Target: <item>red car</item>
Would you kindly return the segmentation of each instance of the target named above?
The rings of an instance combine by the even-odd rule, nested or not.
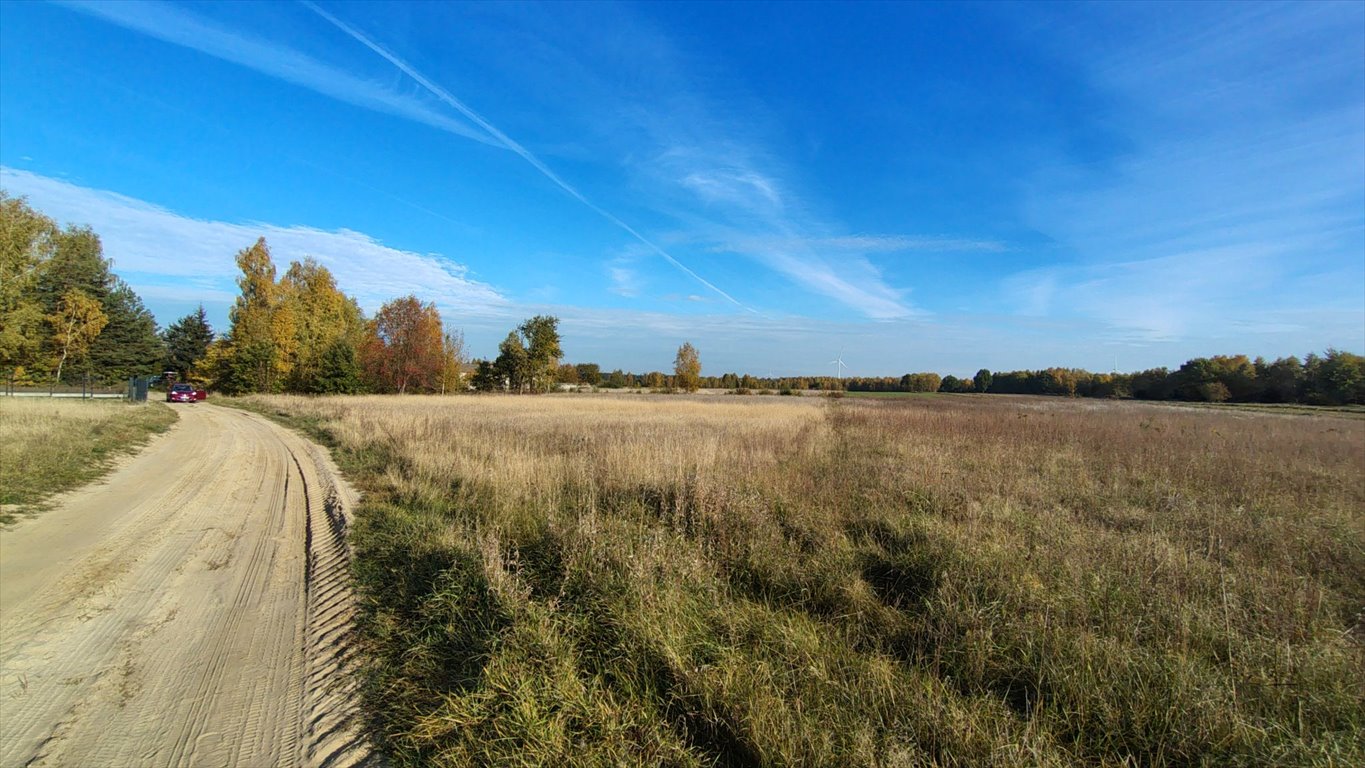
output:
[[[172,385],[167,392],[167,402],[187,402],[191,403],[206,399],[206,391],[202,389],[198,389],[189,384],[180,383]]]

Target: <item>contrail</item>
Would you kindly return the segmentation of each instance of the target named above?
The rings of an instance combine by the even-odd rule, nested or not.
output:
[[[493,137],[504,146],[518,155],[575,199],[649,248],[681,271],[733,304],[751,312],[756,312],[698,274],[613,214],[594,203],[556,174],[527,149],[501,131],[464,103],[401,59],[359,31],[318,6],[310,0],[301,0],[302,4],[352,38],[385,59],[432,94],[458,111]]]

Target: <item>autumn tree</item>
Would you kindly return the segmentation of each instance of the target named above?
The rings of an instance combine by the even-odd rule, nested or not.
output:
[[[339,289],[330,271],[310,257],[300,262],[292,262],[278,285],[280,310],[286,315],[281,321],[281,326],[292,326],[292,360],[288,361],[288,377],[284,387],[292,391],[314,393],[320,392],[323,358],[339,340],[353,347],[359,345],[364,332],[364,319],[358,304]],[[333,364],[338,362],[333,351]]]
[[[23,198],[11,198],[0,189],[0,369],[11,378],[37,363],[50,328],[47,322],[47,311],[37,297],[35,291],[41,269],[52,256],[57,228],[55,222],[30,207]]]
[[[87,355],[93,342],[109,322],[99,302],[81,290],[73,288],[67,291],[60,300],[56,311],[48,318],[54,330],[53,340],[59,352],[53,382],[60,381],[62,370],[68,359],[79,360]]]
[[[1176,397],[1187,400],[1221,402],[1226,400],[1243,401],[1251,399],[1255,391],[1255,366],[1245,355],[1193,358],[1184,364],[1173,375]]]
[[[563,363],[558,368],[556,372],[556,382],[562,385],[578,385],[580,382],[578,373],[578,369],[575,365],[568,363]]]
[[[209,346],[214,341],[214,334],[207,320],[205,309],[201,304],[196,311],[186,315],[172,324],[163,332],[162,337],[166,350],[165,370],[174,371],[186,379],[207,354]]]
[[[421,303],[413,294],[389,302],[382,306],[369,325],[369,335],[363,348],[362,365],[367,377],[376,390],[403,393],[411,391],[435,391],[439,386],[444,365],[444,340],[440,315],[433,303]]]
[[[600,366],[595,363],[581,363],[576,365],[577,375],[577,379],[579,383],[595,387],[601,383],[602,377]]]
[[[542,392],[547,391],[554,386],[557,367],[562,354],[558,329],[558,318],[551,316],[535,316],[523,322],[518,328],[523,338],[526,351],[527,383],[531,389]]]
[[[674,385],[678,388],[694,393],[700,386],[701,365],[698,351],[690,342],[686,342],[678,349],[675,359],[674,369],[675,373]]]
[[[900,389],[908,392],[927,393],[938,392],[943,385],[943,381],[937,373],[927,372],[904,374],[899,381]],[[973,384],[969,380],[967,384]]]
[[[294,347],[293,311],[281,312],[275,267],[265,238],[259,238],[256,243],[236,254],[236,263],[242,274],[238,279],[239,294],[230,312],[230,327],[216,373],[218,386],[230,393],[275,391],[283,386],[282,372],[287,374]]]

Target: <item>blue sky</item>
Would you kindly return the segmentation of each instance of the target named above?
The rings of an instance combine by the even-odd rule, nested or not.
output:
[[[681,341],[699,347],[705,372],[826,373],[841,350],[852,376],[1069,366],[1133,370],[1210,354],[1297,355],[1331,346],[1365,352],[1365,3],[1100,4],[648,3],[643,4],[5,3],[0,25],[0,185],[63,222],[88,223],[164,326],[202,302],[221,331],[235,290],[234,252],[265,235],[279,265],[312,254],[369,310],[408,292],[438,304],[448,325],[464,329],[473,354],[485,356],[519,319],[543,312],[559,315],[567,359],[635,370],[667,369]]]

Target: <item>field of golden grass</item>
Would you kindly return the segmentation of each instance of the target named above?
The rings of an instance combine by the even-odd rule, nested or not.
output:
[[[1349,418],[1194,410],[1141,404],[995,396],[887,400],[570,395],[538,397],[251,398],[245,403],[325,439],[367,495],[353,530],[375,730],[398,765],[1362,765],[1365,750],[1365,421]]]
[[[41,511],[54,495],[89,482],[107,473],[114,457],[134,452],[153,435],[167,429],[177,418],[171,409],[159,403],[129,404],[119,400],[86,400],[65,398],[0,397],[0,525],[12,522],[17,516]]]

